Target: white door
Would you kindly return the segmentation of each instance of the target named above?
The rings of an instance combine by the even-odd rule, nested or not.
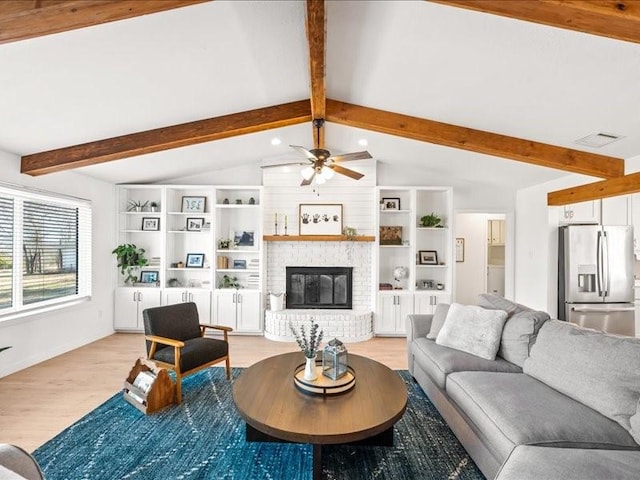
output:
[[[413,295],[405,294],[401,295],[398,295],[399,299],[396,310],[396,318],[395,333],[400,334],[406,334],[406,320],[408,315],[413,313]]]
[[[378,294],[378,307],[376,312],[375,325],[375,334],[388,334],[395,333],[396,323],[396,307],[398,300],[397,295],[385,294]]]
[[[236,329],[237,324],[236,317],[236,312],[237,290],[234,289],[217,290],[215,294],[216,302],[216,324],[230,327]]]
[[[161,290],[153,288],[155,289],[142,289],[138,290],[138,323],[140,328],[144,330],[143,317],[143,311],[148,308],[157,307],[161,305]]]
[[[260,291],[238,291],[236,298],[237,317],[237,330],[245,332],[255,332],[260,330],[260,317],[261,313],[260,296]]]
[[[114,328],[117,330],[137,330],[141,328],[141,325],[138,325],[138,290],[134,288],[117,288],[115,291],[114,314]]]

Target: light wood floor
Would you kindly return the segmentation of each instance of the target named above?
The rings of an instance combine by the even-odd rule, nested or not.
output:
[[[0,379],[0,443],[13,443],[31,452],[121,390],[124,381],[137,358],[144,355],[144,342],[141,334],[124,334],[120,332],[73,351]],[[260,337],[248,336],[232,336],[229,341],[232,367],[246,367],[264,358],[274,355],[298,350],[296,343],[273,342]],[[407,369],[406,338],[375,338],[366,342],[347,344],[349,352],[373,358],[393,369]]]

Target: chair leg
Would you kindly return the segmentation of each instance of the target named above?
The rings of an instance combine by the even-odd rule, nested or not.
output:
[[[181,404],[182,397],[181,392],[181,380],[182,376],[180,372],[176,370],[175,372],[176,374],[176,402],[178,405]]]
[[[226,374],[227,380],[231,380],[230,359],[228,355],[225,361],[226,367]]]

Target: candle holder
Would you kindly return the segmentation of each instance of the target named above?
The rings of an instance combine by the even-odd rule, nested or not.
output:
[[[285,222],[284,232],[284,236],[288,236],[287,229],[287,225]]]
[[[275,231],[274,236],[278,236],[279,235],[278,233],[278,229],[277,212],[275,215]]]

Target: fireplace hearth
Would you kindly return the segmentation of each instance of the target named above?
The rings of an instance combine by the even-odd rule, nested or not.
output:
[[[353,267],[286,267],[286,309],[352,309],[352,279]]]

